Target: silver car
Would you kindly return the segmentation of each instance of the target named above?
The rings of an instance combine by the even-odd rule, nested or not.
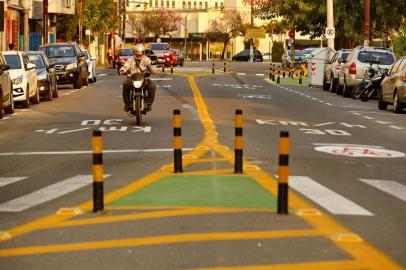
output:
[[[325,69],[325,73],[323,87],[324,90],[328,90],[334,94],[337,90],[339,86],[339,73],[343,66],[343,63],[350,53],[350,50],[346,50],[344,49],[336,52],[328,62],[326,65]]]
[[[395,56],[389,49],[372,47],[366,47],[360,46],[353,49],[347,58],[346,61],[343,73],[343,88],[342,92],[344,97],[350,97],[354,88],[360,84],[364,77],[366,71],[371,64],[375,69],[378,65],[381,69],[382,68],[390,69],[395,61]]]
[[[384,110],[386,109],[388,104],[393,104],[393,111],[396,113],[401,113],[406,106],[406,56],[403,56],[394,64],[392,68],[384,79],[381,84],[381,88],[378,93],[378,105],[379,109]]]

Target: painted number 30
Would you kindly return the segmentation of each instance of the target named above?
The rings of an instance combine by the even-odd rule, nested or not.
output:
[[[318,135],[327,135],[344,136],[351,136],[351,134],[343,130],[333,130],[329,129],[325,130],[311,129],[303,129],[303,128],[299,130],[301,130],[305,132],[305,134]]]

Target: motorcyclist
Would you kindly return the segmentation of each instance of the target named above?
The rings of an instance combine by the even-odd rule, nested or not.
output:
[[[145,48],[141,45],[136,45],[133,51],[133,57],[129,58],[125,63],[120,69],[120,74],[124,74],[129,73],[131,74],[139,72],[144,73],[149,73],[156,74],[156,69],[153,69],[151,65],[151,59],[145,55]],[[147,76],[145,79],[146,99],[145,98],[146,104],[145,111],[151,111],[152,104],[154,100],[155,96],[156,86]],[[123,91],[124,111],[131,113],[130,94],[131,94],[132,82],[130,76],[123,84]]]

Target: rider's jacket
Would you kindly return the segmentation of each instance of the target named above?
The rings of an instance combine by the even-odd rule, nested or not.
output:
[[[151,59],[148,57],[144,55],[140,58],[132,57],[127,60],[122,68],[123,69],[127,72],[130,71],[131,73],[135,73],[140,72],[142,73],[151,71]],[[137,64],[138,62],[138,66]]]

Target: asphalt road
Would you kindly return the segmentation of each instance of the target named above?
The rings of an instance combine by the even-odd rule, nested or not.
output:
[[[30,106],[29,110],[17,109],[15,114],[0,121],[0,263],[2,269],[175,269],[218,269],[245,267],[256,269],[403,269],[406,265],[405,251],[406,231],[406,200],[405,159],[406,111],[402,114],[378,110],[376,99],[365,102],[346,98],[314,88],[274,84],[267,79],[268,63],[229,63],[230,73],[222,73],[222,63],[216,63],[216,75],[211,75],[211,63],[187,65],[171,74],[168,69],[154,78],[158,91],[152,112],[148,113],[142,126],[135,126],[135,121],[123,112],[121,85],[123,78],[116,75],[114,69],[99,69],[97,82],[79,90],[67,85],[59,88],[59,99]],[[106,210],[102,215],[92,213],[91,133],[95,128],[103,131]],[[282,129],[290,132],[289,216],[275,214],[279,133]],[[244,125],[244,163],[244,175],[233,175],[234,124],[236,108],[243,111]],[[172,119],[173,109],[181,109],[184,174],[173,175]],[[67,207],[67,214],[55,214],[59,209]]]

